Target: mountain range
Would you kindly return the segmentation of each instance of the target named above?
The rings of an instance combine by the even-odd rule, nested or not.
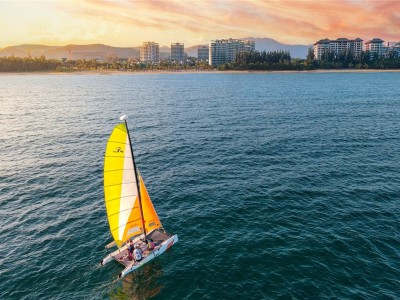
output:
[[[60,59],[64,58],[71,59],[90,59],[111,57],[126,58],[131,58],[138,59],[140,55],[140,46],[134,47],[115,47],[102,44],[78,45],[71,44],[64,46],[53,46],[30,44],[22,44],[24,45],[12,46],[0,49],[0,57],[8,57],[12,56],[19,57],[37,57],[44,56],[48,59]],[[308,49],[312,45],[292,45],[284,44],[270,38],[257,38],[249,37],[243,39],[254,40],[256,45],[256,50],[261,51],[277,51],[282,50],[291,52],[291,58],[305,58],[307,54]],[[206,45],[197,45],[185,48],[185,52],[192,57],[197,57],[197,51],[198,47]],[[170,48],[167,46],[160,46],[160,58],[167,58],[170,54]]]

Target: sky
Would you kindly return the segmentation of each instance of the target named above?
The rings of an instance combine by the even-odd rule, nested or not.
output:
[[[205,0],[162,0],[158,1],[114,0],[103,1],[93,0],[0,0],[0,48],[13,45],[28,44],[62,45],[71,44],[90,44],[99,43],[114,46],[132,47],[141,45],[145,41],[157,42],[162,46],[177,42],[184,43],[186,47],[207,43],[211,40],[224,38],[269,37],[283,43],[308,45],[324,38],[335,39],[341,37],[352,39],[359,37],[365,41],[377,37],[387,42],[400,41],[400,0],[368,0],[364,1],[356,0],[262,0]]]

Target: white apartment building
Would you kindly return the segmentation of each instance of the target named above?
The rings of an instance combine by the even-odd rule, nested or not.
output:
[[[184,44],[182,43],[171,43],[171,54],[170,58],[172,61],[176,61],[179,62],[184,60],[185,58],[184,48]]]
[[[234,61],[236,53],[240,51],[255,51],[255,41],[244,40],[234,39],[231,38],[229,39],[214,40],[209,43],[209,65],[216,66]]]
[[[355,38],[357,39],[353,40],[352,48],[353,52],[355,55],[355,57],[360,57],[361,54],[363,50],[363,40],[359,38]]]
[[[383,39],[375,38],[365,43],[365,50],[370,52],[371,57],[374,57],[376,54],[379,58],[382,57],[386,58],[388,57],[392,54],[398,55],[396,56],[400,58],[400,42],[387,42],[385,46]]]
[[[154,42],[144,42],[142,45],[141,49],[140,47],[140,59],[141,61],[154,62],[158,62],[159,60],[159,44]]]
[[[314,59],[319,60],[321,60],[321,57],[324,52],[330,50],[330,40],[326,38],[327,39],[320,40],[314,44]]]
[[[333,52],[337,55],[338,54],[347,51],[345,50],[350,50],[354,53],[355,57],[359,57],[363,49],[363,40],[359,38],[353,39],[355,40],[350,40],[346,38],[339,38],[335,40],[324,39],[319,41],[314,44],[314,56],[316,60],[320,60],[322,55],[325,51],[329,51]]]
[[[207,46],[199,46],[197,50],[197,58],[198,60],[207,61],[209,60],[209,47]]]
[[[396,52],[398,57],[400,58],[400,42],[389,42],[388,45],[389,51],[391,51]]]
[[[378,57],[382,57],[386,55],[388,51],[388,47],[384,46],[384,42],[383,40],[378,38],[375,38],[371,40],[366,42],[365,45],[365,50],[370,52],[372,56],[376,54]]]

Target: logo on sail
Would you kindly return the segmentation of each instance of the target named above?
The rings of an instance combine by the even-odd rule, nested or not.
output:
[[[116,147],[114,151],[112,152],[117,153],[123,153],[123,151],[121,147]]]
[[[127,232],[128,236],[129,235],[137,232],[141,229],[137,226],[133,227],[131,227]]]

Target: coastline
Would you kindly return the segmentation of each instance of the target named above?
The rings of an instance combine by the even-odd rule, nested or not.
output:
[[[302,73],[306,74],[319,73],[383,73],[394,72],[392,73],[400,72],[400,69],[326,69],[319,69],[317,70],[305,70],[301,71],[289,70],[288,71],[282,70],[273,71],[267,70],[229,70],[225,71],[215,70],[203,70],[199,71],[195,70],[161,71],[154,70],[150,71],[130,71],[108,70],[92,70],[78,71],[64,72],[48,71],[26,72],[0,72],[0,76],[13,75],[117,75],[142,75],[149,74],[147,75],[162,74],[160,75],[169,74],[253,74],[298,74]]]

